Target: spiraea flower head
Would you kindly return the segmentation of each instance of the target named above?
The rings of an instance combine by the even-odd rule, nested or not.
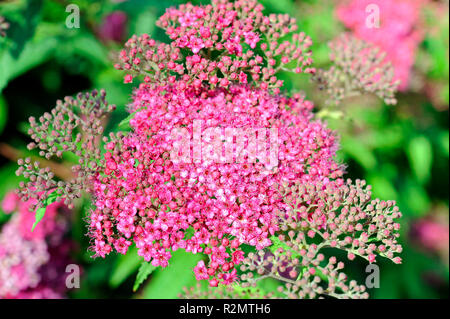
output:
[[[199,263],[195,270],[198,279],[210,279],[216,275],[221,284],[235,281],[235,266],[243,260],[242,243],[261,249],[271,244],[270,237],[278,230],[277,211],[284,209],[283,202],[276,185],[281,183],[312,182],[327,182],[342,175],[341,167],[332,160],[337,148],[335,135],[320,122],[312,119],[312,103],[297,95],[292,98],[271,95],[266,91],[244,86],[232,86],[227,89],[203,90],[181,90],[176,86],[160,87],[158,91],[144,83],[135,93],[130,111],[135,113],[130,122],[133,131],[118,144],[113,141],[106,144],[106,171],[98,176],[95,186],[96,209],[91,215],[91,235],[94,241],[93,248],[97,255],[104,256],[113,250],[124,253],[133,242],[137,245],[139,254],[156,266],[167,266],[172,251],[181,248],[194,253],[203,252],[209,256],[209,264]],[[276,165],[272,165],[262,153],[271,151],[276,152]],[[184,151],[183,161],[174,155]]]
[[[103,131],[101,120],[114,108],[105,101],[105,94],[96,92],[58,103],[54,110],[37,121],[32,118],[30,134],[35,142],[29,148],[40,148],[40,155],[49,159],[69,150],[79,157],[79,165],[74,166],[74,180],[56,182],[51,172],[28,159],[20,162],[19,173],[30,179],[29,183],[21,185],[21,194],[38,208],[62,198],[68,203],[86,189],[92,194],[94,207],[89,215],[89,231],[94,257],[105,257],[112,252],[129,253],[129,247],[135,244],[139,257],[155,266],[168,267],[173,251],[180,249],[205,256],[193,270],[197,280],[208,280],[214,295],[242,295],[243,290],[235,291],[236,284],[252,296],[266,296],[254,288],[259,280],[270,277],[282,282],[280,291],[267,296],[302,297],[367,297],[365,289],[342,273],[343,264],[334,257],[324,258],[322,248],[344,249],[350,260],[358,256],[373,264],[379,255],[400,263],[401,246],[397,242],[399,224],[395,221],[401,214],[391,201],[372,200],[369,187],[359,180],[354,184],[342,180],[344,166],[333,159],[339,146],[336,134],[314,115],[312,103],[299,94],[285,96],[280,93],[282,82],[278,77],[279,70],[313,74],[310,38],[297,30],[295,20],[286,15],[264,15],[257,1],[237,1],[215,0],[211,5],[197,6],[188,4],[168,9],[157,23],[169,36],[171,43],[158,43],[147,35],[133,36],[120,53],[117,68],[125,71],[124,83],[132,83],[135,76],[143,75],[143,82],[134,91],[129,108],[130,115],[124,122],[127,132],[110,133],[109,137],[103,136],[103,151],[99,146]],[[344,92],[327,90],[339,100],[352,90],[369,91],[392,103],[395,83],[391,70],[378,52],[346,34],[332,45],[335,68],[320,75],[329,82],[345,81]]]
[[[302,32],[297,32],[296,20],[286,15],[273,15],[265,16],[262,12],[263,7],[254,0],[241,0],[233,2],[225,0],[214,0],[211,5],[199,6],[188,4],[181,5],[177,8],[169,8],[156,24],[164,29],[171,40],[170,44],[158,43],[147,35],[135,36],[128,41],[118,57],[120,61],[115,67],[126,71],[125,83],[130,83],[137,74],[142,74],[148,82],[161,84],[178,82],[179,87],[199,87],[205,84],[211,88],[219,87],[226,88],[233,84],[253,83],[263,89],[272,88],[276,94],[283,83],[277,76],[278,71],[290,71],[298,73],[314,73],[315,69],[311,67],[312,61],[310,48],[312,40]]]

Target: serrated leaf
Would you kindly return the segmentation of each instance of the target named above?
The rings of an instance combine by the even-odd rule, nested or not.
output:
[[[134,293],[139,287],[157,267],[153,266],[150,262],[143,262],[140,267],[138,272],[133,288]]]

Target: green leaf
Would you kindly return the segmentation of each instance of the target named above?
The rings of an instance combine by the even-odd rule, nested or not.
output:
[[[375,172],[370,173],[367,179],[368,183],[372,186],[372,192],[373,196],[385,200],[398,200],[399,196],[394,185],[392,181],[387,178],[384,175],[380,175],[379,172],[373,171]]]
[[[46,204],[47,206],[57,201],[57,199],[61,196],[55,191],[53,191],[53,192],[49,194],[46,200]]]
[[[44,207],[42,207],[36,210],[35,217],[35,221],[32,227],[32,231],[34,231],[35,228],[38,224],[43,218],[45,214],[46,210],[47,207],[53,203],[57,201],[60,196],[56,191],[55,191],[48,195],[48,196],[45,202],[46,206]]]
[[[422,184],[426,183],[430,177],[433,158],[432,147],[430,141],[424,136],[418,136],[410,140],[407,150],[408,159],[409,159],[411,167],[418,181]]]
[[[41,20],[41,12],[42,0],[29,0],[22,2],[23,6],[18,10],[12,12],[7,16],[8,20],[11,25],[8,34],[8,43],[6,43],[4,48],[0,48],[0,84],[0,93],[7,83],[12,79],[41,63],[49,58],[50,53],[55,49],[58,43],[56,39],[48,36],[38,41],[34,38],[36,30]]]
[[[347,155],[351,157],[356,161],[364,168],[369,171],[373,169],[377,165],[377,161],[371,149],[369,149],[366,145],[359,141],[355,138],[351,138],[347,136],[342,136],[342,149]]]
[[[156,268],[157,267],[153,266],[150,262],[143,262],[140,267],[133,287],[133,292],[137,291],[138,288]]]
[[[415,217],[423,217],[429,212],[431,204],[430,199],[426,191],[422,185],[412,178],[407,178],[402,188],[402,202],[399,206],[404,208],[403,210],[405,214],[410,214]]]
[[[194,228],[190,226],[190,227],[187,228],[185,234],[184,239],[186,240],[192,238],[192,236],[193,236],[195,232]]]
[[[449,157],[449,132],[447,131],[445,131],[440,134],[439,133],[438,140],[439,146],[442,151],[445,155],[447,157]]]
[[[35,221],[32,227],[32,231],[34,231],[34,230],[37,225],[42,219],[44,216],[46,211],[46,207],[38,208],[35,214]]]
[[[136,112],[131,113],[133,114],[128,115],[125,119],[120,122],[118,126],[120,130],[129,130],[131,129],[130,125],[130,121],[134,116]]]
[[[113,272],[109,280],[109,285],[114,288],[119,286],[132,274],[137,270],[139,266],[142,262],[142,258],[137,253],[137,249],[135,246],[131,246],[125,255],[119,255],[115,264]]]
[[[0,168],[0,179],[3,183],[0,183],[0,198],[3,199],[3,198],[9,191],[13,191],[19,184],[19,182],[23,180],[23,177],[19,177],[14,173],[17,169],[17,164],[15,163],[7,163]]]
[[[152,276],[152,280],[144,287],[142,297],[150,299],[165,299],[178,298],[178,294],[182,293],[184,287],[188,287],[194,285],[196,281],[193,270],[195,266],[202,257],[198,254],[189,253],[182,250],[177,250],[172,255],[172,257],[169,261],[169,266],[165,268],[159,268]]]
[[[8,108],[6,104],[6,102],[3,96],[1,94],[0,96],[0,134],[2,133],[7,122],[8,114]]]
[[[140,35],[145,33],[150,34],[154,34],[155,24],[155,20],[156,22],[157,18],[155,10],[145,10],[141,12],[136,16],[136,17],[130,24],[131,33],[129,34],[133,34]]]
[[[294,258],[298,258],[301,257],[300,254],[290,247],[283,241],[279,240],[278,236],[274,236],[276,235],[272,236],[271,235],[270,240],[272,241],[272,245],[268,248],[273,252],[274,252],[280,248],[284,249],[282,250],[285,251],[289,251],[292,253],[292,257]]]

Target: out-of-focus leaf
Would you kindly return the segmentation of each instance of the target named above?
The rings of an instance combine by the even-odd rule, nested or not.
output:
[[[432,16],[432,21],[428,22],[431,23],[438,29],[435,32],[427,34],[424,41],[424,46],[432,58],[431,60],[432,64],[429,70],[429,76],[436,78],[447,78],[448,82],[449,70],[449,61],[448,57],[449,39],[449,15],[440,15],[438,19],[433,13]]]
[[[374,298],[392,299],[396,299],[401,297],[401,286],[399,283],[398,278],[397,269],[391,269],[387,268],[389,269],[385,271],[380,271],[380,287],[376,289],[372,289],[371,296]],[[393,267],[390,265],[391,268]],[[386,268],[381,268],[384,269]]]
[[[89,60],[97,62],[98,64],[106,66],[109,62],[108,57],[108,53],[104,47],[100,43],[92,34],[85,32],[73,37],[69,43],[72,47],[73,52],[88,59]]]
[[[416,181],[411,178],[407,179],[402,189],[402,202],[400,206],[404,212],[411,212],[415,217],[419,217],[423,216],[427,214],[430,208],[430,200],[424,188]]]
[[[8,115],[8,110],[5,99],[0,94],[0,134],[3,132],[5,125],[7,121]]]
[[[294,14],[295,10],[294,4],[292,1],[288,0],[279,0],[275,1],[269,0],[259,0],[259,1],[264,7],[272,12],[287,13],[289,13]]]
[[[448,105],[449,103],[450,94],[449,91],[449,84],[448,82],[444,84],[441,91],[441,97],[444,102]],[[448,79],[446,80],[448,81]]]
[[[40,12],[42,4],[42,0],[28,0],[23,2],[24,6],[19,10],[8,16],[8,21],[11,25],[8,32],[8,43],[4,44],[0,51],[0,86],[0,93],[10,80],[14,78],[40,63],[48,58],[50,52],[56,47],[57,43],[56,39],[52,38],[47,38],[40,41],[32,41],[32,39],[39,21],[40,21]]]
[[[383,174],[373,173],[368,177],[368,183],[372,185],[372,190],[373,196],[379,198],[383,200],[394,200],[398,199],[398,194],[394,186],[390,180],[386,178]]]
[[[3,183],[0,183],[0,204],[7,192],[13,191],[17,187],[19,183],[23,178],[16,176],[15,172],[18,167],[16,163],[8,163],[0,168],[0,179]],[[0,206],[0,222],[4,221],[7,217],[2,210],[1,205]]]
[[[135,293],[139,287],[157,267],[153,266],[150,262],[143,262],[139,268],[139,269],[135,282],[133,286],[133,290]]]
[[[417,179],[420,183],[424,183],[428,181],[430,177],[433,157],[432,148],[430,141],[424,136],[417,136],[410,140],[407,150],[408,159],[409,159],[411,167]]]
[[[123,77],[121,73],[113,68],[106,68],[99,73],[98,73],[95,79],[94,86],[98,88],[103,88],[107,92],[107,96],[108,102],[117,106],[117,111],[125,112],[125,105],[130,102],[130,96],[132,92],[132,88],[123,84]]]
[[[402,266],[402,271],[397,272],[402,275],[404,284],[408,292],[410,298],[429,298],[434,295],[433,291],[422,281],[424,280],[423,276],[417,276],[417,274],[423,274],[425,269],[430,268],[430,266],[436,263],[431,258],[413,250],[408,247],[403,251],[402,255],[406,262]]]
[[[449,156],[449,132],[447,131],[445,131],[441,133],[438,138],[438,142],[441,149],[448,158]]]
[[[118,3],[115,9],[120,10],[127,12],[131,14],[136,14],[152,8],[156,8],[162,11],[172,6],[176,6],[186,1],[180,0],[169,0],[161,1],[155,0],[157,1],[141,0],[135,0],[131,1],[125,1]]]
[[[368,148],[360,141],[355,138],[347,137],[342,137],[342,148],[343,152],[347,154],[357,161],[364,168],[369,171],[373,169],[377,165],[377,161],[372,151]]]
[[[400,126],[391,125],[391,126],[385,128],[381,128],[376,130],[370,130],[365,134],[361,136],[361,141],[368,145],[374,149],[381,149],[385,150],[399,147],[403,141],[403,135]]]
[[[155,29],[155,22],[157,19],[156,15],[154,11],[149,9],[150,10],[145,10],[139,14],[137,16],[134,20],[130,27],[131,34],[139,35],[144,34],[153,34]]]
[[[172,257],[169,262],[169,266],[165,268],[160,268],[155,272],[150,281],[143,290],[142,297],[151,299],[158,298],[164,299],[171,298],[177,298],[180,293],[182,293],[183,288],[194,285],[196,281],[194,274],[193,269],[202,256],[196,255],[180,250],[178,250],[172,254]]]
[[[115,264],[114,269],[111,276],[109,281],[109,285],[114,288],[119,286],[130,276],[136,271],[143,260],[142,257],[137,254],[137,249],[135,246],[131,246],[125,255],[119,255]]]
[[[18,58],[15,60],[9,52],[0,53],[0,68],[2,71],[0,74],[0,91],[7,85],[8,81],[18,76],[41,63],[49,58],[52,52],[57,47],[57,40],[54,38],[50,38],[38,43],[28,43]]]
[[[13,163],[10,163],[5,165],[0,168],[0,179],[3,183],[0,183],[0,200],[4,197],[7,192],[14,190],[14,189],[19,183],[22,179],[21,177],[16,176],[15,172],[18,168],[17,164]]]

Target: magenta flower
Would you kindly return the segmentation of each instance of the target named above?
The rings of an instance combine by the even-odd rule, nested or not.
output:
[[[206,251],[210,259],[208,273],[226,281],[224,276],[244,259],[239,246],[244,243],[261,249],[271,244],[269,238],[278,229],[276,214],[282,207],[282,199],[275,188],[276,184],[300,181],[318,181],[326,183],[331,178],[340,177],[342,169],[332,159],[337,148],[335,136],[319,122],[312,120],[312,103],[298,96],[291,98],[270,95],[267,91],[253,89],[243,86],[233,86],[227,91],[220,89],[212,91],[180,89],[178,85],[155,88],[143,84],[135,93],[129,110],[135,114],[130,123],[133,133],[123,139],[120,146],[113,143],[107,143],[105,175],[99,175],[95,185],[96,210],[91,214],[90,232],[95,244],[93,248],[97,256],[105,256],[114,249],[123,254],[132,242],[136,243],[140,255],[155,265],[166,266],[171,256],[170,250],[183,249],[194,253]],[[205,151],[212,142],[204,132],[216,127],[224,133],[225,128],[249,129],[274,128],[278,130],[278,167],[268,167],[264,161],[237,161],[234,156],[231,162],[221,160],[214,162]],[[182,127],[192,139],[205,138],[202,145],[189,147],[187,156],[191,161],[177,162],[169,158],[175,144],[171,139],[172,130]],[[199,264],[195,272],[204,275],[203,266]],[[193,229],[194,235],[186,239],[187,229]],[[198,151],[202,152],[199,164],[195,158]],[[196,121],[201,123],[201,132],[195,125]]]
[[[10,192],[5,198],[6,202],[16,211],[8,223],[3,226],[0,233],[0,298],[17,298],[21,299],[36,298],[62,298],[66,289],[65,282],[65,266],[71,262],[69,255],[69,249],[71,249],[71,243],[62,238],[67,228],[67,208],[60,203],[55,203],[47,207],[45,217],[32,232],[31,228],[34,221],[34,213],[29,211],[30,203],[22,202]],[[14,205],[10,202],[12,198],[16,198]]]
[[[119,11],[115,11],[106,16],[103,20],[98,30],[98,34],[101,39],[106,42],[111,41],[120,43],[124,41],[126,36],[126,27],[128,18],[125,12]]]

